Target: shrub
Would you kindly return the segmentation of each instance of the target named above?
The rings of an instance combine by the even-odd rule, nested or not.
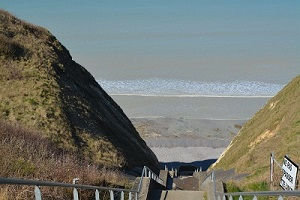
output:
[[[10,38],[7,37],[3,35],[0,35],[0,55],[4,56],[9,59],[16,59],[25,55],[26,53],[26,49],[19,44],[15,42]]]

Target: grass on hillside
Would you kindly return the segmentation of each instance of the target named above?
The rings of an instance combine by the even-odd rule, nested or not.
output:
[[[255,184],[263,182],[269,182],[270,154],[274,150],[276,159],[281,164],[285,155],[287,155],[295,162],[299,164],[300,162],[300,108],[300,75],[291,81],[287,86],[268,102],[265,107],[255,114],[252,119],[248,121],[237,136],[233,140],[223,157],[218,160],[213,168],[229,169],[234,168],[239,173],[243,173],[250,174],[240,185],[246,186],[250,184]],[[275,166],[276,176],[280,177],[281,172],[279,167]],[[277,182],[276,188],[279,189]]]
[[[108,186],[112,187],[116,186],[130,188],[130,181],[120,172],[116,171],[111,171],[104,169],[99,169],[95,166],[83,160],[79,160],[76,155],[61,150],[55,147],[49,140],[42,137],[40,133],[28,131],[22,128],[18,125],[10,125],[0,119],[0,177],[17,178],[62,182],[68,183],[72,183],[73,178],[80,178],[78,184],[84,184],[102,186]],[[8,186],[0,185],[0,199],[33,199],[33,187],[25,186]],[[66,189],[46,187],[42,187],[43,199],[70,199],[72,194],[72,189]],[[81,191],[80,195],[84,199],[90,198],[88,197],[94,194],[94,191]]]
[[[48,30],[17,18],[0,8],[0,119],[18,123],[27,128],[40,131],[44,136],[49,138],[57,147],[78,153],[95,164],[109,168],[128,169],[137,165],[143,166],[148,161],[157,164],[154,154],[148,157],[140,156],[145,149],[150,155],[150,151],[144,144],[123,112],[101,88],[88,71],[74,61],[69,52]],[[139,155],[132,157],[131,152],[136,150],[141,151]]]
[[[236,184],[237,183],[231,182],[229,182],[225,184],[225,191],[229,193],[237,192],[250,191],[270,191],[270,188],[268,183],[266,182],[253,183],[248,185],[245,187],[241,187]],[[261,196],[257,198],[261,200],[273,199],[272,197],[265,196]],[[243,196],[243,199],[246,200],[252,200],[253,198],[253,196]],[[235,196],[234,195],[233,200],[238,200],[239,198],[239,196]],[[273,198],[275,199],[277,198]]]

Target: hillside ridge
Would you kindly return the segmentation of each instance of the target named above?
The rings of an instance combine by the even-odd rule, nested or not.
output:
[[[157,158],[151,150],[141,138],[131,122],[121,109],[101,87],[87,70],[73,60],[69,52],[48,30],[20,20],[4,10],[0,10],[0,81],[1,85],[0,92],[0,118],[9,122],[17,122],[28,128],[42,132],[44,136],[48,138],[58,146],[63,149],[76,152],[83,158],[99,165],[111,168],[124,168],[129,169],[133,167],[146,165],[154,167],[158,166]]]
[[[300,151],[299,147],[300,143],[300,76],[297,76],[276,95],[259,111],[247,122],[220,157],[213,166],[214,169],[223,169],[227,170],[233,168],[239,173],[245,173],[250,174],[247,180],[251,182],[260,181],[269,181],[270,153],[274,151],[276,159],[280,162],[283,161],[284,156],[287,155],[296,163],[300,163]],[[279,168],[276,168],[279,174],[281,173]]]

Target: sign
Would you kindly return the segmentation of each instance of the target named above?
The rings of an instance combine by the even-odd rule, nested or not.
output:
[[[280,186],[285,190],[295,190],[297,179],[298,166],[291,160],[286,156],[285,156],[282,167],[283,174],[282,178],[280,182]]]

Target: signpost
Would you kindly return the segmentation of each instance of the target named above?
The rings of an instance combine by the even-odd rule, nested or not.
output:
[[[285,156],[282,167],[283,175],[280,182],[280,186],[285,190],[295,190],[297,179],[298,165],[297,165],[291,160],[286,156]]]

